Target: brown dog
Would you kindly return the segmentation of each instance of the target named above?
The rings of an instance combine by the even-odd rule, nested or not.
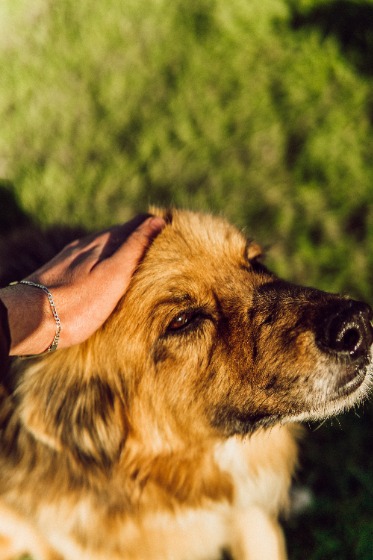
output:
[[[137,271],[123,300],[105,325],[85,343],[40,359],[16,363],[13,371],[14,387],[9,397],[4,392],[0,411],[1,437],[0,476],[0,559],[5,560],[27,550],[38,560],[61,558],[68,560],[217,560],[224,550],[237,560],[278,560],[287,557],[277,515],[287,504],[288,491],[297,456],[295,421],[325,418],[359,402],[366,394],[371,381],[372,312],[366,304],[281,281],[259,263],[260,249],[224,220],[205,215],[176,211],[163,214],[168,224],[154,242]]]

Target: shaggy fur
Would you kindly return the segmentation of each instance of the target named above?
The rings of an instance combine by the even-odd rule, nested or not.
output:
[[[282,282],[259,263],[261,249],[224,220],[206,215],[176,211],[164,213],[168,225],[152,244],[134,276],[128,292],[103,327],[85,343],[37,360],[16,361],[11,374],[12,384],[1,392],[0,423],[0,559],[9,560],[28,550],[39,560],[217,560],[225,550],[236,560],[280,560],[286,558],[284,541],[277,517],[287,507],[289,487],[297,458],[297,420],[326,418],[358,402],[366,395],[371,376],[371,311],[367,306],[344,298]]]

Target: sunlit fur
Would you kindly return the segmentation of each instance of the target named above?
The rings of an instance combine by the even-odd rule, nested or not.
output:
[[[37,360],[15,361],[10,389],[1,393],[0,518],[0,559],[9,560],[26,551],[40,560],[218,560],[225,549],[237,560],[282,560],[286,558],[284,541],[277,517],[288,505],[288,492],[297,459],[297,437],[300,430],[293,419],[321,419],[359,401],[366,394],[370,376],[368,356],[358,370],[320,350],[316,342],[317,321],[321,310],[339,297],[281,282],[260,264],[260,248],[223,219],[194,213],[157,211],[167,219],[167,226],[154,242],[137,270],[127,293],[105,325],[85,343]],[[346,392],[343,380],[347,374],[362,377],[361,384]]]

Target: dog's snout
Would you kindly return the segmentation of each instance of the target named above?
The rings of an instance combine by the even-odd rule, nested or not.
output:
[[[340,302],[329,305],[321,313],[318,332],[317,343],[322,350],[337,353],[341,355],[349,355],[352,359],[356,359],[368,353],[369,349],[373,342],[373,329],[371,323],[373,319],[373,313],[371,308],[367,304],[351,300],[341,300]]]

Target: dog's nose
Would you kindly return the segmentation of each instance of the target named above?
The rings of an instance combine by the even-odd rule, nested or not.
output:
[[[364,303],[352,300],[341,300],[328,305],[322,313],[321,311],[317,340],[318,346],[324,351],[337,353],[340,355],[349,355],[352,359],[356,359],[368,353],[369,349],[373,342],[373,329],[371,323],[373,319],[373,313],[371,308]]]

